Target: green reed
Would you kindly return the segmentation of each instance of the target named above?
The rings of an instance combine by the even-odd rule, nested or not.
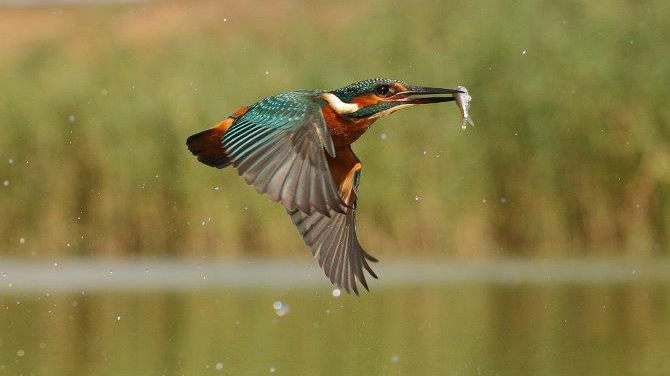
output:
[[[303,88],[335,88],[366,77],[389,76],[428,86],[468,86],[473,96],[472,114],[477,126],[462,132],[457,107],[450,104],[406,110],[379,122],[353,147],[364,163],[359,216],[360,240],[373,254],[490,256],[499,255],[666,254],[670,241],[670,98],[669,9],[662,1],[551,2],[526,0],[514,3],[373,1],[324,4],[317,8],[282,1],[252,10],[241,3],[191,3],[69,7],[45,17],[72,20],[55,32],[4,50],[0,63],[0,177],[0,207],[0,256],[98,255],[193,255],[290,254],[306,251],[282,208],[257,194],[231,170],[219,171],[197,163],[183,145],[186,137],[221,120],[238,107],[278,92]],[[30,16],[40,8],[19,14],[32,29],[42,26]],[[181,23],[160,22],[166,13],[174,15]]]

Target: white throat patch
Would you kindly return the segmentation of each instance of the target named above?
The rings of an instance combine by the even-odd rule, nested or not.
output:
[[[327,101],[329,105],[336,113],[341,114],[347,114],[355,112],[359,109],[358,105],[354,103],[347,103],[342,101],[335,95],[331,93],[321,93],[321,98]]]

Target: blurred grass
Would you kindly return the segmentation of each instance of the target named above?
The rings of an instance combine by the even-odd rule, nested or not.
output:
[[[316,7],[299,2],[172,2],[95,6],[0,8],[0,179],[0,256],[294,254],[305,248],[281,207],[256,194],[232,170],[218,171],[197,163],[183,145],[186,137],[221,120],[238,107],[275,93],[302,88],[336,88],[360,79],[387,76],[429,86],[468,86],[474,98],[472,111],[477,127],[462,132],[457,106],[447,105],[408,110],[379,121],[354,147],[365,164],[358,226],[363,244],[374,254],[493,256],[504,255],[667,255],[670,239],[670,57],[670,9],[664,1],[523,1],[491,3],[483,1],[385,1],[324,3]]]

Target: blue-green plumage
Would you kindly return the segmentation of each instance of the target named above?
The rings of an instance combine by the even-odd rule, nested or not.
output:
[[[359,81],[333,91],[332,92],[345,102],[349,102],[355,97],[369,93],[374,93],[375,89],[383,85],[390,86],[396,84],[400,84],[406,86],[406,84],[402,81],[384,78],[373,78],[375,79],[370,79]]]
[[[223,136],[222,143],[228,156],[245,180],[260,192],[283,204],[290,210],[299,209],[306,212],[317,211],[325,215],[335,212],[344,212],[346,207],[340,198],[329,171],[325,151],[335,157],[334,146],[321,112],[323,101],[318,98],[319,91],[296,91],[268,97],[249,107],[248,111],[236,120]]]

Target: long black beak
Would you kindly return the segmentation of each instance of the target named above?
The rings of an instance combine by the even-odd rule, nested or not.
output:
[[[459,93],[463,93],[462,91],[454,89],[428,87],[408,86],[408,90],[397,93],[389,99],[400,103],[415,104],[424,104],[454,101],[455,99],[455,95]],[[439,96],[431,96],[433,95],[441,95]],[[452,95],[450,96],[443,96],[445,95]]]

